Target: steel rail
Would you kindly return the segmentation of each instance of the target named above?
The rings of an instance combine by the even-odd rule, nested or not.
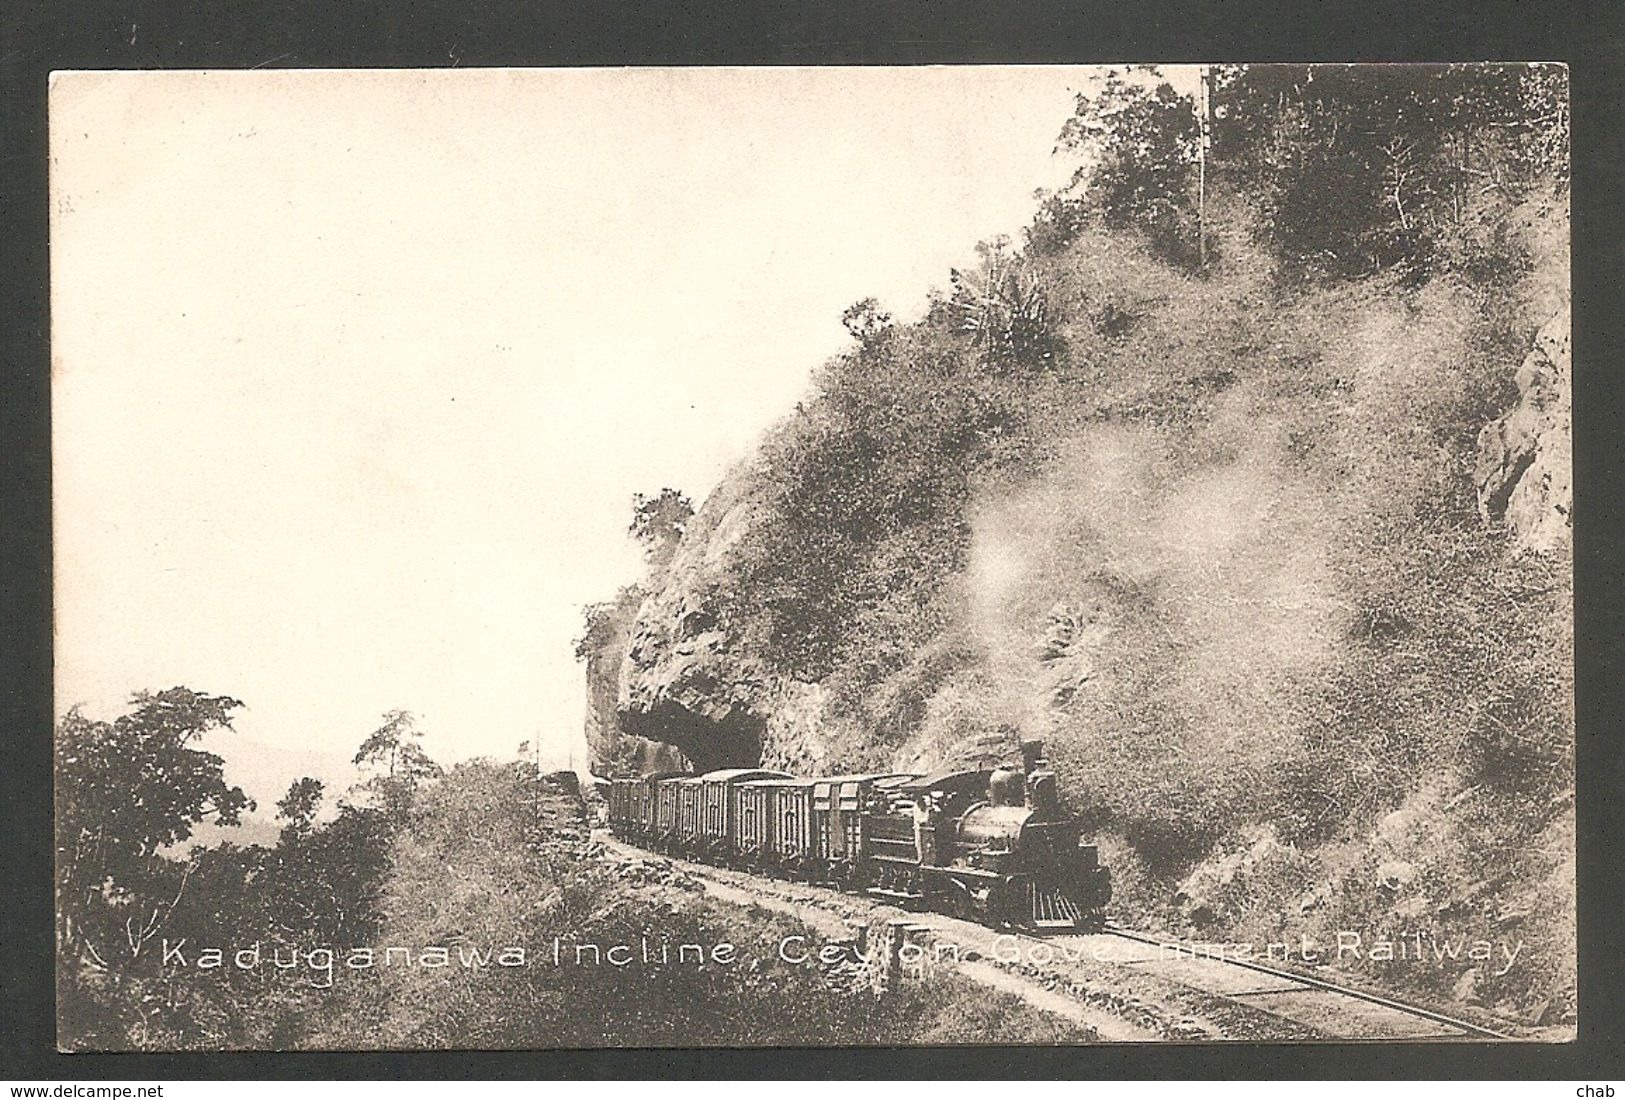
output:
[[[1181,957],[1199,958],[1247,969],[1381,1006],[1451,1027],[1487,1039],[1517,1042],[1517,1037],[1474,1023],[1373,993],[1257,962],[1213,956],[1178,941],[1150,936],[1127,929],[1113,921],[1106,921],[1102,933],[1162,948],[1178,950]],[[727,868],[663,854],[633,844],[609,832],[609,836],[617,846],[652,856],[686,864],[702,871],[727,872]],[[842,897],[884,903],[863,893],[852,893],[836,890]],[[1017,932],[1021,938],[1040,943],[1052,938],[1025,932]],[[733,871],[749,878],[761,878],[748,872]],[[768,882],[789,884],[787,880],[769,878]],[[816,883],[801,883],[819,888]],[[1258,1011],[1268,1011],[1258,1005]],[[1228,995],[1213,993],[1221,998]]]
[[[1163,948],[1178,948],[1183,955],[1210,960],[1251,970],[1358,999],[1453,1027],[1489,1039],[1512,1041],[1517,1037],[1415,1005],[1299,973],[1247,960],[1214,957],[1174,940],[1161,939],[1135,932],[1109,921],[1104,930],[1107,934]]]

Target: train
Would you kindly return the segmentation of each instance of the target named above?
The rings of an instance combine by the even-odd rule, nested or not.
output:
[[[927,775],[899,772],[803,778],[764,768],[730,768],[699,774],[672,773],[605,781],[609,831],[631,843],[677,856],[755,873],[828,884],[911,908],[928,909],[1002,928],[1029,930],[1086,930],[1102,926],[1112,878],[1084,833],[1080,819],[1064,810],[1040,741],[1022,743],[1022,766],[952,770]]]

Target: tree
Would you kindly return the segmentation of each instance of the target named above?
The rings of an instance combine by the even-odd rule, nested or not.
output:
[[[1394,66],[1282,65],[1218,67],[1214,79],[1214,156],[1231,188],[1249,194],[1260,206],[1265,236],[1288,266],[1348,278],[1384,268],[1402,268],[1423,279],[1447,259],[1454,242],[1480,222],[1492,224],[1536,187],[1566,187],[1568,114],[1566,74],[1560,66],[1451,64]]]
[[[883,338],[891,330],[892,316],[880,308],[878,300],[873,297],[868,297],[851,304],[842,314],[842,323],[848,332],[863,348],[867,349]]]
[[[382,788],[384,805],[380,808],[341,805],[335,819],[321,826],[285,827],[260,889],[271,896],[264,930],[276,929],[287,941],[324,943],[363,942],[375,930],[380,917],[378,901],[390,861],[390,848],[411,794],[400,782]]]
[[[163,856],[163,850],[189,837],[194,826],[210,817],[223,825],[234,826],[253,804],[240,788],[225,782],[222,757],[192,747],[196,740],[213,729],[231,727],[231,712],[243,705],[237,700],[176,687],[154,694],[143,691],[132,696],[133,711],[110,722],[87,719],[76,707],[64,717],[57,731],[57,835],[58,935],[63,946],[81,946],[105,966],[110,945],[120,939],[135,954],[158,932],[186,889],[185,874],[173,883],[178,863]]]
[[[1078,93],[1074,115],[1067,120],[1058,138],[1059,148],[1082,154],[1087,160],[1075,175],[1073,189],[1083,193],[1078,201],[1097,214],[1108,228],[1138,230],[1165,259],[1189,263],[1198,253],[1196,171],[1201,137],[1194,99],[1176,92],[1154,66],[1132,66],[1110,70],[1097,94]],[[1050,217],[1064,216],[1052,209]]]
[[[307,834],[312,827],[324,794],[324,786],[320,781],[311,777],[302,777],[291,784],[285,796],[277,803],[278,819],[285,820],[296,835]]]
[[[602,650],[616,631],[621,611],[641,598],[641,592],[634,585],[621,589],[615,600],[597,602],[583,606],[583,632],[573,640],[573,654],[578,661],[588,661],[593,654]]]
[[[979,269],[971,273],[952,268],[950,275],[954,291],[949,303],[956,330],[969,335],[983,366],[999,374],[1016,367],[1041,368],[1053,365],[1056,342],[1046,287],[1031,274],[1023,258],[1010,253],[1008,239],[1002,236],[978,245]]]
[[[1057,145],[1085,158],[1068,189],[1046,199],[1028,235],[1040,251],[1051,251],[1076,237],[1087,221],[1139,232],[1162,258],[1189,266],[1200,255],[1198,165],[1204,165],[1211,189],[1242,197],[1255,211],[1260,235],[1286,270],[1352,279],[1390,268],[1421,281],[1444,267],[1461,267],[1464,241],[1470,264],[1473,238],[1495,234],[1510,209],[1537,189],[1567,187],[1569,119],[1566,72],[1559,65],[1441,64],[1394,66],[1300,65],[1214,66],[1201,102],[1178,92],[1151,66],[1112,70],[1096,93],[1079,95]],[[1202,157],[1203,120],[1211,137],[1211,155]]]
[[[392,710],[384,715],[383,724],[364,740],[353,759],[355,766],[375,773],[361,788],[379,794],[385,810],[393,817],[399,816],[409,807],[418,786],[424,780],[442,777],[443,771],[420,746],[421,734],[416,728],[416,718],[410,711]]]
[[[628,530],[631,535],[644,546],[645,556],[652,571],[663,567],[670,559],[695,513],[691,500],[679,491],[668,486],[652,497],[636,493],[633,499],[633,518]]]
[[[410,711],[394,710],[385,714],[383,725],[367,737],[352,760],[357,767],[378,769],[384,778],[415,781],[440,776],[443,771],[420,746],[421,734],[415,727],[416,718]]]

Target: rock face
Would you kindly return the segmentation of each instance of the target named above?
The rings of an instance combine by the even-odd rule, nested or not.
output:
[[[1111,635],[1110,615],[1103,602],[1081,608],[1062,601],[1050,610],[1045,635],[1035,648],[1035,656],[1046,670],[1046,680],[1052,704],[1063,707],[1095,677],[1096,656]]]
[[[773,673],[730,630],[721,593],[733,580],[728,574],[742,536],[761,520],[762,478],[747,464],[727,475],[692,519],[670,559],[655,568],[643,587],[628,590],[595,624],[584,648],[588,681],[587,733],[597,767],[625,774],[759,765],[804,774],[816,772],[831,755],[825,696],[822,686],[788,681]]]
[[[740,657],[723,625],[724,612],[718,601],[719,575],[754,511],[748,471],[736,471],[710,496],[691,522],[670,563],[662,570],[630,619],[612,719],[622,732],[675,746],[698,770],[759,763],[761,757],[769,679],[754,661]]]
[[[1198,927],[1226,917],[1232,917],[1247,907],[1255,890],[1254,879],[1278,870],[1281,865],[1292,865],[1301,862],[1301,854],[1294,848],[1278,841],[1272,826],[1256,826],[1238,840],[1235,847],[1219,852],[1194,868],[1178,886],[1173,898],[1173,904],[1185,920]]]
[[[624,660],[633,619],[643,597],[638,589],[627,589],[605,610],[584,650],[586,690],[585,731],[595,773],[603,775],[649,774],[686,770],[686,762],[675,746],[627,733],[617,718],[617,706],[623,690]]]
[[[1571,365],[1570,308],[1566,305],[1542,327],[1532,348],[1515,375],[1520,396],[1517,405],[1504,416],[1486,426],[1480,433],[1475,477],[1480,512],[1487,524],[1505,524],[1522,549],[1550,552],[1568,539],[1572,521]]]

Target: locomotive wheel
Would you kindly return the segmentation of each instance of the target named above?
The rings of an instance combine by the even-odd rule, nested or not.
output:
[[[986,902],[984,893],[973,888],[958,879],[951,878],[947,899],[950,915],[966,920],[980,923],[986,918]]]
[[[1022,904],[1026,897],[1014,881],[1009,879],[1000,879],[990,884],[983,896],[983,912],[981,918],[985,922],[1002,929],[1029,928],[1030,922]]]

